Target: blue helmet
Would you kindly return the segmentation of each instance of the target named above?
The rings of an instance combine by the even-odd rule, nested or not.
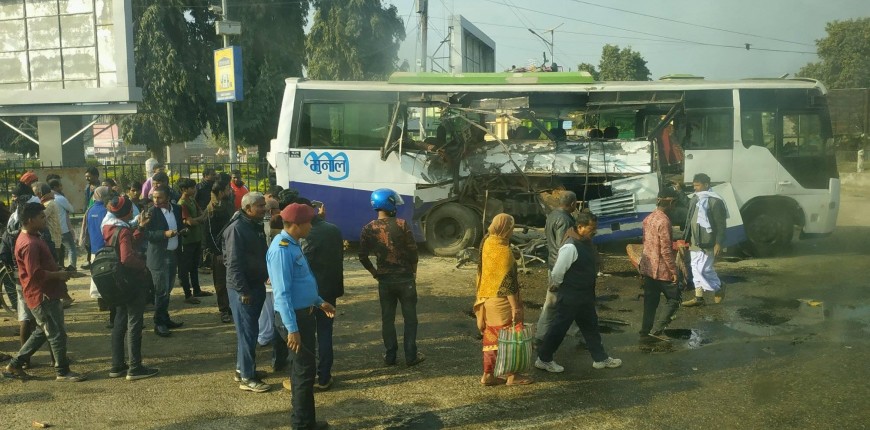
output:
[[[387,188],[381,188],[372,192],[371,197],[371,205],[374,210],[382,210],[393,213],[397,211],[397,206],[404,204],[403,200],[397,192]]]

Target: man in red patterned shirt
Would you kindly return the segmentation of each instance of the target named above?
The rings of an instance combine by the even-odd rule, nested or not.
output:
[[[665,341],[661,334],[676,312],[680,305],[681,300],[679,288],[676,283],[677,276],[672,236],[672,224],[669,217],[669,213],[673,208],[678,195],[674,188],[666,187],[659,192],[656,209],[643,220],[643,254],[640,260],[638,268],[643,277],[644,299],[644,310],[640,334],[643,339],[650,337]],[[659,304],[661,293],[666,297],[666,311],[655,325],[654,323],[655,315]]]

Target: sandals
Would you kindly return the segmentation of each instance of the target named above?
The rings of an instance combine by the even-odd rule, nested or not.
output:
[[[493,375],[489,375],[489,378],[485,377],[481,378],[480,383],[481,385],[486,386],[493,386],[502,385],[506,383],[506,380],[501,378],[494,377]]]
[[[509,375],[506,384],[510,386],[515,385],[528,385],[534,382],[531,378],[526,378],[519,376],[513,375]]]

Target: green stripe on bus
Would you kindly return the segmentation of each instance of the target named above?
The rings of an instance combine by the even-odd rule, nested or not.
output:
[[[511,72],[489,73],[471,73],[451,74],[427,72],[414,73],[408,72],[396,72],[389,77],[388,84],[423,84],[464,85],[491,85],[514,84],[587,84],[596,82],[589,73],[580,72],[531,72],[517,73]]]

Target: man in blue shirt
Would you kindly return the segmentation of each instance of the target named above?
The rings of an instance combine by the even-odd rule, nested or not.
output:
[[[329,427],[327,422],[316,422],[314,396],[314,383],[316,371],[316,317],[314,312],[318,308],[331,318],[335,316],[335,308],[318,295],[318,286],[300,245],[300,240],[308,235],[312,228],[311,222],[315,215],[314,207],[293,202],[281,211],[283,229],[272,241],[266,256],[268,271],[273,290],[275,311],[275,329],[287,344],[290,353],[292,394],[292,410],[291,419],[293,428],[317,429]]]

